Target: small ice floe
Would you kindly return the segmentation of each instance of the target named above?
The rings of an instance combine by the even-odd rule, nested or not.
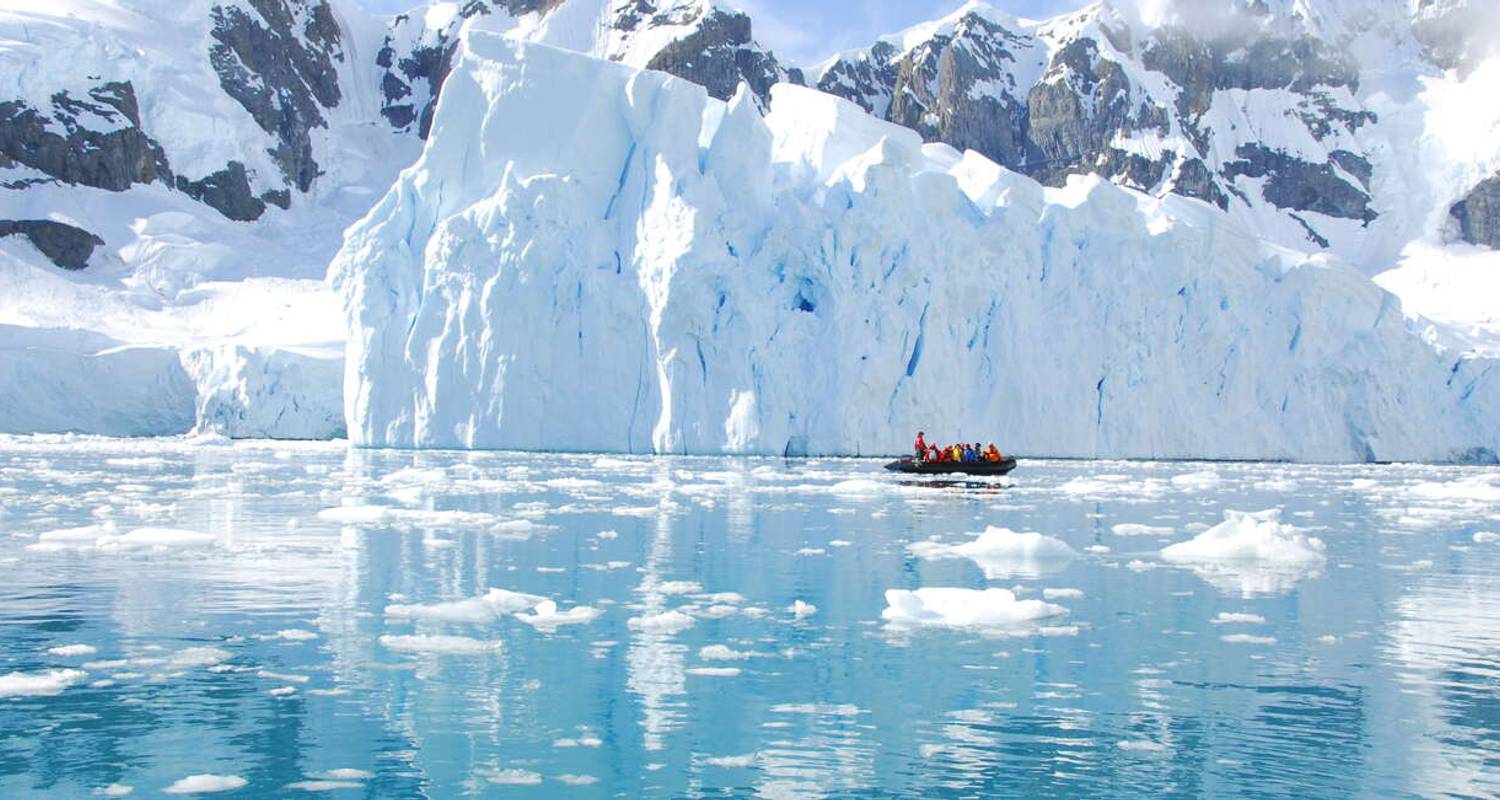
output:
[[[90,793],[94,796],[101,797],[124,797],[132,794],[134,790],[133,786],[116,783],[112,783],[105,786],[96,788]]]
[[[1164,752],[1168,750],[1168,746],[1162,743],[1151,740],[1143,739],[1134,739],[1117,741],[1117,745],[1121,750],[1140,752]]]
[[[591,785],[600,781],[597,777],[589,775],[571,774],[559,774],[556,779],[565,784],[577,786]]]
[[[1223,478],[1214,470],[1204,470],[1174,476],[1169,480],[1173,487],[1188,491],[1203,491],[1217,488],[1221,483]]]
[[[46,652],[51,655],[63,657],[77,657],[93,655],[97,653],[97,648],[86,644],[72,644],[49,648]]]
[[[1210,622],[1217,625],[1232,624],[1264,624],[1266,620],[1260,615],[1245,613],[1219,612]]]
[[[1095,544],[1087,547],[1085,549],[1088,553],[1098,554],[1107,554],[1113,551],[1109,546]]]
[[[1488,543],[1500,541],[1500,533],[1485,531],[1480,531],[1473,534],[1471,538],[1476,543]]]
[[[853,704],[800,703],[774,704],[769,710],[774,713],[793,714],[812,716],[839,717],[852,717],[869,712]]]
[[[826,555],[826,548],[803,547],[795,552],[795,555],[800,556],[819,556]]]
[[[603,540],[613,540],[619,537],[618,531],[612,530],[604,530],[597,533],[596,538]]]
[[[1226,511],[1224,521],[1190,540],[1169,546],[1161,551],[1162,557],[1169,562],[1188,565],[1203,578],[1223,591],[1238,591],[1246,596],[1289,590],[1298,580],[1319,576],[1326,561],[1325,546],[1321,540],[1306,535],[1294,526],[1279,521],[1279,509],[1253,513]]]
[[[217,793],[237,790],[247,785],[247,781],[243,778],[235,775],[197,774],[180,779],[161,791],[168,794],[194,794]]]
[[[800,620],[811,616],[817,613],[817,607],[800,599],[796,599],[786,610],[793,614],[794,618]]]
[[[579,727],[579,736],[554,739],[552,746],[556,748],[600,748],[604,742],[587,727]]]
[[[1076,551],[1061,540],[1035,532],[1017,532],[1009,529],[991,526],[973,540],[962,544],[952,545],[931,541],[918,542],[907,547],[913,554],[924,559],[966,558],[975,562],[989,579],[1016,576],[1034,577],[1059,569],[1077,555]]]
[[[699,657],[704,660],[732,661],[743,660],[755,657],[757,653],[745,651],[739,651],[722,644],[703,646],[699,651]]]
[[[1168,526],[1154,526],[1136,523],[1123,523],[1114,525],[1111,529],[1114,534],[1120,536],[1169,536],[1175,532],[1173,528]]]
[[[666,635],[676,634],[691,627],[695,624],[694,618],[676,608],[662,612],[627,619],[627,625],[630,629],[647,633],[654,633]]]
[[[543,600],[528,613],[518,613],[514,615],[516,619],[540,630],[547,631],[555,630],[558,626],[589,623],[598,618],[602,612],[596,608],[588,606],[578,606],[561,612],[553,600]]]
[[[892,625],[900,627],[925,626],[995,630],[1026,628],[1031,623],[1068,614],[1066,607],[1035,599],[1021,600],[1010,590],[998,588],[981,590],[939,587],[929,587],[915,590],[888,590],[885,594],[887,605],[881,616]]]
[[[1220,636],[1220,640],[1227,643],[1238,644],[1267,645],[1273,645],[1277,643],[1277,638],[1269,636],[1261,636],[1241,633],[1239,634],[1228,634]]]
[[[834,548],[842,548],[852,546],[854,542],[847,540],[835,539],[829,541],[828,546]]]
[[[212,546],[216,540],[213,535],[192,531],[153,527],[137,528],[121,534],[112,521],[99,525],[44,532],[37,537],[37,542],[27,546],[28,550],[40,552],[78,551],[121,552],[164,552]]]
[[[378,641],[386,649],[398,652],[445,655],[476,655],[498,652],[501,648],[501,642],[480,640],[469,637],[450,635],[381,635]]]
[[[318,634],[314,632],[302,629],[283,629],[271,634],[264,635],[257,637],[264,640],[301,641],[310,641],[318,638]]]
[[[427,605],[399,604],[387,606],[385,613],[387,617],[403,619],[480,624],[495,622],[507,615],[529,611],[549,600],[545,597],[495,588],[491,588],[486,595],[462,600]]]
[[[1046,600],[1067,599],[1080,599],[1084,597],[1084,591],[1074,588],[1045,588],[1042,590],[1043,596]]]
[[[32,697],[55,696],[60,694],[69,687],[79,683],[87,678],[86,671],[75,669],[55,669],[37,672],[12,672],[0,676],[0,697],[12,697],[25,696]]]

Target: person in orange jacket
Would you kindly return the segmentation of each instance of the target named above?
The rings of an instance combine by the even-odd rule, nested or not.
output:
[[[987,446],[985,453],[985,460],[991,462],[998,462],[1002,460],[1002,456],[996,445],[992,442]]]
[[[922,461],[926,459],[928,451],[928,447],[924,438],[925,435],[923,431],[918,431],[914,444],[915,460]]]

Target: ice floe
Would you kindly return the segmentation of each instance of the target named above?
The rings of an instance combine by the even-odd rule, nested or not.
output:
[[[1220,589],[1249,595],[1290,590],[1298,581],[1320,575],[1326,560],[1325,545],[1320,539],[1308,536],[1294,526],[1280,521],[1280,511],[1275,509],[1253,513],[1226,510],[1224,521],[1190,540],[1165,547],[1160,554],[1166,561],[1186,565]]]
[[[1228,634],[1220,636],[1221,641],[1228,643],[1241,644],[1264,645],[1273,645],[1277,643],[1277,638],[1269,636],[1262,636],[1240,633],[1242,634]]]
[[[47,649],[47,653],[55,656],[68,657],[75,657],[95,655],[98,649],[93,646],[85,644],[73,644],[69,645],[58,646]]]
[[[694,618],[676,608],[662,612],[627,619],[627,624],[630,629],[643,632],[669,635],[677,633],[692,627],[695,623]]]
[[[227,792],[237,790],[247,785],[246,779],[235,775],[196,774],[182,778],[162,790],[166,794],[198,794]]]
[[[1124,523],[1114,525],[1111,529],[1115,535],[1124,536],[1167,536],[1174,533],[1174,528],[1166,526],[1154,526],[1136,523]]]
[[[800,620],[816,614],[818,610],[816,606],[800,599],[796,599],[786,610],[791,613],[795,618]]]
[[[101,787],[96,788],[90,793],[94,796],[101,797],[124,797],[132,794],[134,790],[133,786],[116,783],[114,783]]]
[[[927,626],[986,629],[1013,628],[1040,620],[1057,617],[1069,613],[1065,607],[1035,599],[1020,600],[1011,590],[998,588],[980,590],[940,587],[928,587],[915,590],[888,590],[885,594],[887,605],[881,616],[890,623],[899,626]]]
[[[54,669],[37,672],[16,672],[0,675],[0,697],[16,697],[21,696],[38,697],[59,695],[67,688],[81,682],[87,678],[87,672],[77,669]]]
[[[550,601],[545,597],[495,588],[491,588],[486,595],[462,600],[425,605],[399,604],[387,606],[385,613],[387,617],[426,621],[483,624],[495,622],[507,615],[530,611]],[[556,611],[555,603],[552,608]]]
[[[1210,622],[1217,625],[1230,624],[1264,624],[1266,621],[1264,617],[1255,614],[1245,613],[1219,612]]]
[[[514,615],[516,619],[541,630],[555,630],[558,626],[577,624],[585,624],[593,621],[602,613],[599,609],[588,606],[578,606],[561,612],[553,600],[544,600],[534,606],[530,613],[518,613]]]
[[[1074,549],[1059,539],[1034,532],[1017,532],[1009,529],[991,526],[972,541],[955,545],[931,541],[918,542],[909,546],[910,551],[919,558],[928,559],[966,558],[975,562],[989,579],[1017,576],[1035,577],[1058,569],[1078,554]]]
[[[540,785],[544,778],[539,773],[522,769],[502,769],[484,776],[489,783],[496,785]]]

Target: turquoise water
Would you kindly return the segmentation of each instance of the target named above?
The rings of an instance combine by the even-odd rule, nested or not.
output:
[[[0,447],[0,797],[83,797],[109,786],[151,798],[191,775],[212,775],[228,797],[691,796],[842,797],[1495,796],[1500,790],[1500,545],[1483,533],[1500,532],[1500,470],[1457,468],[1027,461],[1006,481],[955,485],[904,483],[867,460],[783,460],[352,452],[338,446],[7,439]],[[1159,552],[1222,521],[1226,510],[1266,510],[1327,546],[1322,563],[1272,567],[1256,562],[1182,566]],[[883,619],[888,589],[1000,587],[1065,608],[1067,614],[1008,627],[893,626]],[[961,545],[991,525],[1043,533],[1067,543],[1075,555],[1040,559],[919,558],[910,546],[928,540]],[[471,601],[495,588],[550,598],[580,621],[535,626]]]

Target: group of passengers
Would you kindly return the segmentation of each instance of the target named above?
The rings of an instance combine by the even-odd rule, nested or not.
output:
[[[983,448],[977,441],[971,445],[966,443],[957,444],[940,447],[928,445],[925,440],[925,433],[919,431],[914,444],[914,452],[916,461],[940,463],[955,462],[959,463],[1000,462],[1004,457],[993,442]]]

